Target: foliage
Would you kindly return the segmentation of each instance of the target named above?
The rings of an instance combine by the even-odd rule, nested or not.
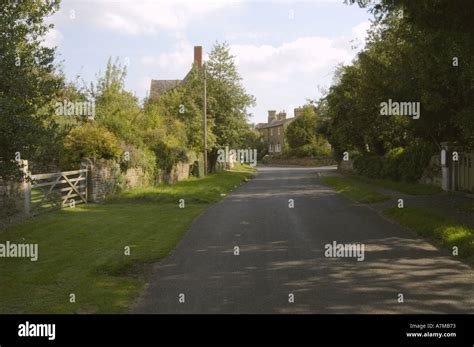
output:
[[[247,130],[249,126],[247,123],[247,108],[255,105],[255,98],[247,93],[241,83],[242,79],[238,72],[234,59],[230,52],[230,46],[226,43],[216,43],[209,55],[209,59],[206,65],[207,73],[207,77],[208,95],[215,101],[209,104],[208,110],[209,118],[213,120],[214,127],[213,131],[216,137],[215,147],[211,151],[211,155],[209,156],[210,166],[214,167],[217,160],[217,149],[227,146],[231,148],[239,148],[243,145],[242,141],[241,134]]]
[[[369,7],[375,15],[375,21],[370,31],[366,45],[351,65],[339,67],[333,85],[317,105],[318,112],[322,115],[323,122],[318,128],[318,132],[325,134],[330,142],[337,157],[341,158],[343,152],[356,151],[362,155],[355,164],[357,172],[373,178],[388,178],[407,181],[416,181],[420,176],[431,155],[438,151],[442,142],[453,142],[466,148],[474,148],[474,112],[472,80],[474,75],[474,32],[471,17],[474,5],[464,2],[458,6],[449,0],[428,1],[386,0],[375,2],[359,0],[346,1]],[[420,119],[414,119],[409,116],[385,116],[380,114],[380,104],[389,100],[419,102],[421,106]],[[389,155],[397,147],[405,150],[403,154]],[[454,56],[460,60],[457,67],[454,63]]]
[[[295,148],[307,145],[313,142],[316,137],[316,115],[313,108],[308,106],[303,109],[302,114],[297,117],[294,121],[289,124],[285,132],[287,142],[291,148]]]
[[[137,120],[141,115],[141,111],[137,98],[129,92],[124,90],[124,82],[127,74],[126,67],[120,64],[118,58],[113,64],[111,58],[109,58],[104,75],[99,73],[97,83],[90,86],[89,91],[91,98],[95,101],[96,109],[96,119],[99,125],[104,126],[125,142],[139,146],[142,145],[141,137],[137,135]]]
[[[421,177],[425,168],[429,164],[430,158],[436,153],[436,148],[431,145],[420,142],[404,149],[405,150],[397,149],[393,150],[384,156],[370,155],[367,154],[359,156],[354,159],[354,170],[356,174],[375,179],[384,179],[399,180],[407,182],[417,182]]]
[[[59,1],[54,0],[44,1],[25,0],[2,2],[0,9],[0,160],[0,177],[7,179],[20,179],[20,173],[14,160],[16,152],[20,153],[22,159],[36,160],[52,154],[51,150],[55,141],[55,124],[51,118],[52,110],[52,101],[62,86],[63,81],[62,77],[57,75],[53,64],[55,48],[45,48],[42,44],[45,35],[52,26],[45,23],[45,18],[56,12],[59,7]]]
[[[147,147],[137,147],[133,145],[122,143],[121,148],[121,152],[122,154],[120,162],[121,167],[122,171],[132,168],[141,168],[144,172],[149,174],[150,177],[154,177],[156,164],[156,157],[153,151]]]
[[[66,137],[64,141],[65,156],[64,157],[65,165],[70,164],[74,164],[77,166],[80,162],[81,158],[88,157],[99,159],[118,160],[122,153],[119,142],[115,135],[104,127],[98,126],[92,122],[89,122],[82,126],[74,128]]]
[[[318,129],[320,122],[316,116],[315,107],[307,104],[303,109],[302,114],[297,117],[294,121],[289,124],[285,131],[285,137],[286,143],[284,156],[291,157],[329,156],[331,152],[329,145],[320,131],[318,134]]]

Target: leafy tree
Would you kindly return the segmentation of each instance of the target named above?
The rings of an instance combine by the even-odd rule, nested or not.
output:
[[[141,110],[137,97],[124,89],[124,82],[127,74],[126,67],[120,64],[118,59],[113,63],[111,58],[109,58],[104,75],[99,73],[97,84],[91,84],[89,91],[92,99],[95,100],[97,122],[111,131],[119,138],[127,142],[138,146],[142,145],[141,138],[137,134],[137,120],[141,115]]]
[[[303,110],[302,114],[297,117],[287,128],[285,132],[286,139],[288,143],[291,148],[296,148],[311,143],[315,140],[316,136],[316,115],[313,107],[307,105]]]
[[[63,82],[62,78],[55,73],[54,60],[55,48],[47,48],[42,45],[45,35],[52,26],[45,24],[45,18],[57,11],[59,7],[59,0],[35,1],[31,0],[21,1],[3,1],[0,10],[0,176],[4,179],[17,179],[21,177],[15,160],[15,153],[19,153],[22,159],[40,160],[51,155],[51,144],[54,140],[55,124],[51,117],[53,110],[53,100],[61,88]]]
[[[231,55],[228,43],[216,43],[209,55],[209,60],[206,65],[208,80],[208,95],[215,101],[209,105],[208,116],[213,122],[214,126],[213,131],[216,137],[216,143],[209,156],[210,169],[214,168],[217,160],[217,150],[226,146],[235,148],[242,146],[242,134],[248,130],[249,126],[247,123],[248,114],[247,109],[255,104],[255,98],[247,93],[241,82],[242,78],[239,74],[234,60],[234,56]]]

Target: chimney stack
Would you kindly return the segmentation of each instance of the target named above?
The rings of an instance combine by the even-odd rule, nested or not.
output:
[[[286,112],[284,111],[280,111],[282,112],[279,112],[277,116],[277,120],[285,120],[286,118]]]
[[[197,66],[197,67],[201,68],[202,66],[202,46],[194,46],[194,62]]]
[[[276,111],[274,110],[269,110],[268,113],[268,123],[270,123],[275,120],[276,120]]]
[[[304,108],[302,107],[297,107],[299,108],[295,108],[294,111],[294,117],[297,117],[301,115],[304,110]]]

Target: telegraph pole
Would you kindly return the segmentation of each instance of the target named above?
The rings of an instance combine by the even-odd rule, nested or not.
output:
[[[207,121],[207,78],[206,65],[204,62],[203,66],[204,70],[204,102],[203,123],[203,137],[204,157],[204,174],[206,177],[207,173]]]

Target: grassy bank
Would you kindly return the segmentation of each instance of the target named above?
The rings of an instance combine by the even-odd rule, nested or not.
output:
[[[417,183],[412,183],[396,181],[393,181],[385,179],[373,179],[362,176],[355,176],[351,175],[350,178],[363,183],[376,185],[387,189],[392,190],[411,195],[431,195],[438,194],[443,192],[441,188],[436,186]]]
[[[371,203],[384,201],[389,199],[389,197],[374,190],[373,190],[362,184],[354,181],[339,177],[322,177],[321,179],[322,183],[331,187],[340,193],[352,200],[358,203]]]
[[[147,264],[159,261],[174,248],[195,217],[232,190],[250,175],[245,173],[226,172],[199,179],[184,181],[174,185],[129,191],[103,205],[82,205],[45,214],[0,232],[0,243],[37,243],[39,248],[39,259],[35,262],[22,258],[0,258],[0,313],[125,313],[145,285],[143,274]],[[185,199],[185,208],[179,208],[178,199]],[[76,295],[76,303],[69,302],[71,292]],[[130,256],[124,255],[127,245],[131,251]]]
[[[406,226],[415,231],[420,235],[432,240],[441,247],[448,249],[451,253],[454,246],[458,247],[459,253],[459,257],[464,259],[471,264],[474,264],[474,230],[462,225],[451,219],[440,214],[426,209],[409,207],[404,209],[395,208],[391,208],[384,210],[384,214],[399,223]]]

